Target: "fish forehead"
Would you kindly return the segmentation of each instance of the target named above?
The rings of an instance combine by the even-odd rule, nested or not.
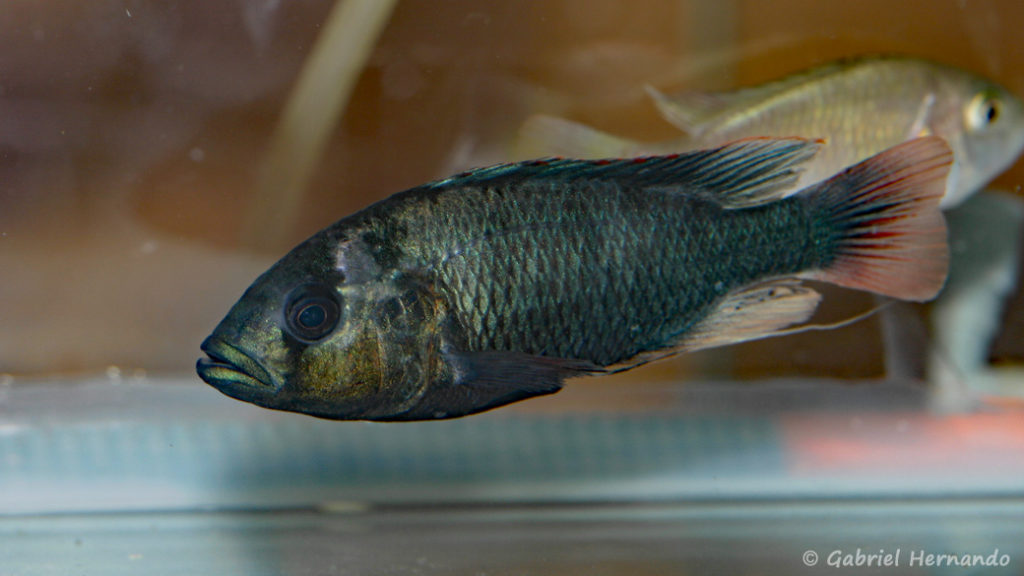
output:
[[[284,309],[287,297],[294,289],[304,284],[318,282],[333,284],[341,278],[333,267],[328,248],[330,241],[321,231],[293,249],[252,282],[214,331],[213,336],[238,346],[253,354],[264,355],[280,361],[285,322]]]

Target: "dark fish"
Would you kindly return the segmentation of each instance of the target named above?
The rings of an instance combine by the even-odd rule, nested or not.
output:
[[[229,396],[266,407],[335,419],[414,420],[458,417],[559,390],[566,377],[625,369],[661,356],[770,336],[812,315],[820,296],[799,280],[814,279],[909,300],[932,299],[944,282],[948,260],[944,221],[938,207],[952,158],[947,144],[930,136],[892,148],[818,184],[786,197],[803,164],[819,149],[819,143],[797,139],[757,139],[671,156],[593,161],[550,159],[478,169],[392,196],[313,235],[258,278],[204,343],[197,369],[203,379]]]

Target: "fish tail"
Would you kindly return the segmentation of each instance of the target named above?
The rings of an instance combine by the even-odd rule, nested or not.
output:
[[[940,137],[923,137],[893,147],[855,165],[801,193],[812,204],[816,223],[824,220],[831,231],[832,253],[829,266],[803,276],[852,288],[869,291],[904,300],[925,301],[934,298],[944,285],[948,270],[949,252],[945,220],[939,207],[953,158],[950,148]]]

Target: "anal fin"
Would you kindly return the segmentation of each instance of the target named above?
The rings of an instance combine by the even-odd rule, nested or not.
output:
[[[681,337],[674,347],[679,351],[692,351],[722,346],[769,337],[794,324],[806,321],[812,315],[821,299],[820,294],[808,287],[802,285],[798,279],[785,278],[765,282],[733,291],[726,295],[707,316]]]

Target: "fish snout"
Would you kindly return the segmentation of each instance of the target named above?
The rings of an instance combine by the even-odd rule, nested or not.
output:
[[[277,381],[261,362],[242,349],[212,335],[204,340],[199,348],[207,355],[197,361],[196,370],[200,378],[226,395],[245,401],[255,401],[260,398],[277,393],[279,386]]]

